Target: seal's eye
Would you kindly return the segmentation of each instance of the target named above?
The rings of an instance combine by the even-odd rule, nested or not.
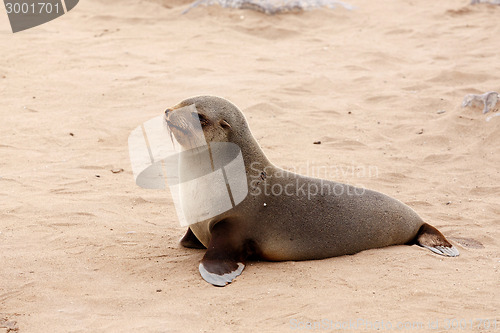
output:
[[[227,129],[227,128],[231,128],[230,124],[225,120],[223,118],[220,122],[221,127]]]
[[[195,119],[199,121],[202,127],[207,126],[210,122],[204,115],[196,112],[193,112],[192,115]]]

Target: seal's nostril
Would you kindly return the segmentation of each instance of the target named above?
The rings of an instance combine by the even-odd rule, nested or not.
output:
[[[165,112],[165,114],[167,117],[172,110],[170,109],[166,109]]]

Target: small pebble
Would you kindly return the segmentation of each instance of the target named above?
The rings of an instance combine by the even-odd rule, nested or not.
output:
[[[74,133],[70,132],[69,134],[70,136],[74,136]]]
[[[321,144],[321,141],[316,141],[314,142],[312,143],[314,144]]]
[[[446,110],[441,110],[437,111],[437,114],[442,114],[446,112]]]
[[[114,173],[120,173],[124,171],[124,169],[120,168],[115,168],[117,169],[112,169],[111,172]]]
[[[420,134],[418,135],[423,134],[424,130],[422,129],[415,134]]]
[[[268,205],[265,203],[262,205],[265,207]]]
[[[163,290],[161,289],[157,289],[156,292],[161,292]]]
[[[100,178],[100,175],[96,174],[95,177]]]
[[[449,201],[445,204],[448,205],[449,205],[453,202]]]

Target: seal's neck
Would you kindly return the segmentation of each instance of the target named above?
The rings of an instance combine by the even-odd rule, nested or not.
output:
[[[256,140],[253,136],[248,127],[246,127],[236,133],[233,133],[230,141],[238,146],[241,150],[244,161],[246,172],[248,176],[259,176],[261,172],[265,169],[269,169],[269,167],[275,167],[269,160],[264,153],[260,146]]]

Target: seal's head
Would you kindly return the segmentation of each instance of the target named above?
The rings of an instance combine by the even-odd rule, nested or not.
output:
[[[205,145],[209,142],[230,142],[234,133],[233,129],[238,128],[238,132],[245,132],[248,128],[245,117],[239,109],[233,104],[223,98],[212,96],[200,96],[187,99],[175,106],[165,111],[165,118],[168,129],[184,149],[189,149]]]

